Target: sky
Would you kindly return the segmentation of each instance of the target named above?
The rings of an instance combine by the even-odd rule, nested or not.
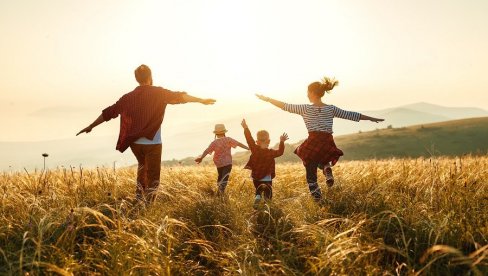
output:
[[[186,91],[195,96],[217,99],[217,104],[211,107],[191,104],[169,110],[165,122],[173,130],[190,126],[195,121],[208,121],[270,108],[266,103],[257,100],[253,94],[260,93],[290,103],[307,103],[306,86],[326,75],[337,78],[341,83],[325,101],[349,110],[370,110],[387,108],[417,102],[428,102],[448,106],[470,106],[488,109],[488,54],[488,0],[417,0],[283,1],[231,1],[227,0],[190,1],[56,0],[32,1],[20,0],[14,1],[0,0],[0,122],[4,128],[0,132],[0,141],[33,141],[69,138],[96,118],[103,109],[137,86],[132,72],[140,63],[152,67],[154,83],[172,90]],[[118,122],[114,120],[89,135],[116,135]]]

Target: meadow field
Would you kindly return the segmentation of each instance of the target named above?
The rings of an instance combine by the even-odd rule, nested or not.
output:
[[[43,172],[3,172],[0,177],[0,275],[39,275],[44,274],[81,275],[239,275],[487,275],[488,268],[488,156],[444,157],[339,162],[335,169],[336,185],[328,190],[321,175],[320,180],[326,200],[320,204],[314,203],[309,195],[302,166],[298,163],[282,164],[277,166],[273,201],[258,210],[252,208],[254,189],[247,170],[235,165],[225,197],[216,196],[216,169],[210,166],[163,167],[161,184],[156,202],[147,206],[132,201],[135,187],[136,168],[103,168],[88,170],[80,168],[60,168]]]

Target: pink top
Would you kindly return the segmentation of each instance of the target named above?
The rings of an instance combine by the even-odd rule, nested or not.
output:
[[[239,145],[237,141],[229,137],[216,138],[207,148],[207,152],[210,153],[214,152],[213,161],[217,168],[221,167],[233,164],[232,163],[231,148],[234,148]]]

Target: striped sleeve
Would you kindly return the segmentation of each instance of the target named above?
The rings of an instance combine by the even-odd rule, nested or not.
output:
[[[361,114],[357,112],[355,112],[343,110],[335,106],[333,108],[333,113],[334,117],[345,119],[358,122],[359,121],[360,121]]]
[[[288,112],[297,114],[302,115],[303,115],[306,113],[307,105],[305,104],[298,105],[292,104],[285,104],[285,107],[284,105],[283,110]]]

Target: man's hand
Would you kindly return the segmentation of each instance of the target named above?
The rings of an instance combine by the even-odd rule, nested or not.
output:
[[[199,157],[194,160],[197,164],[200,164],[202,161],[203,160],[202,157]]]
[[[87,127],[83,129],[75,135],[77,136],[82,133],[87,133],[91,132],[93,128],[104,122],[104,119],[102,113],[94,122]]]
[[[283,133],[280,137],[280,141],[283,142],[284,142],[289,139],[288,134],[287,133]]]
[[[384,121],[384,119],[375,118],[371,118],[373,119],[369,119],[373,122],[374,122],[378,123]]]
[[[94,128],[90,126],[87,127],[83,129],[75,135],[77,136],[82,133],[87,133],[92,132],[90,131]]]
[[[201,99],[200,103],[201,103],[205,105],[211,105],[215,103],[217,101],[214,99]]]
[[[270,101],[269,100],[269,98],[263,95],[258,94],[254,94],[258,97],[257,98],[266,102]]]
[[[243,119],[241,123],[241,125],[244,129],[248,128],[247,124],[245,119]]]

